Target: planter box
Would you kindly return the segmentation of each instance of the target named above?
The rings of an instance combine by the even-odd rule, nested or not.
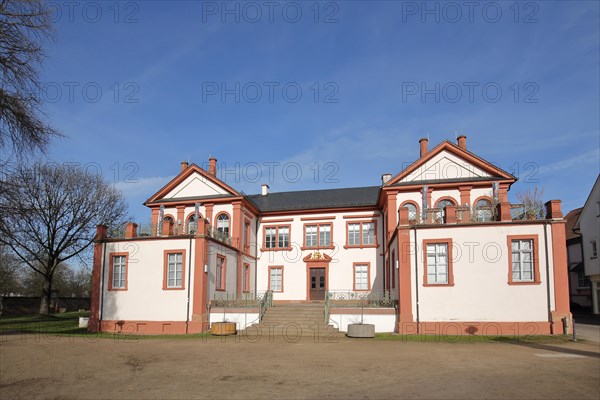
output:
[[[233,335],[237,334],[236,323],[234,322],[216,322],[211,324],[211,335],[222,336]]]
[[[360,338],[374,338],[375,334],[375,324],[348,324],[347,337]]]

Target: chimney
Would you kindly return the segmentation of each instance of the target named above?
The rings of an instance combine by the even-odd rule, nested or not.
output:
[[[382,180],[382,185],[386,184],[390,179],[391,179],[392,175],[388,173],[384,174],[383,174],[381,178]]]
[[[217,163],[217,159],[214,157],[210,157],[209,160],[209,174],[216,176]]]
[[[185,171],[184,170],[188,168],[189,164],[187,161],[182,161],[181,164],[181,172]]]
[[[428,139],[426,138],[422,138],[419,140],[420,148],[420,157],[423,157],[428,151]]]
[[[467,137],[465,135],[461,135],[457,137],[458,146],[463,149],[466,150],[467,148],[466,141]]]
[[[269,186],[266,184],[262,184],[261,187],[261,193],[264,197],[265,196],[269,194]]]

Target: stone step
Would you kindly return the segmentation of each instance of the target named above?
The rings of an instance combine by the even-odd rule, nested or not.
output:
[[[293,328],[287,329],[280,329],[269,327],[252,326],[240,331],[237,334],[249,336],[279,336],[291,338],[298,337],[343,337],[344,333],[340,332],[337,328],[330,327],[327,329],[297,329]]]

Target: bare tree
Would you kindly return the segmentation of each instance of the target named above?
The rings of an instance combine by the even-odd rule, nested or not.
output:
[[[534,220],[539,219],[543,219],[545,215],[545,210],[544,203],[542,199],[543,194],[544,190],[536,187],[532,190],[528,189],[525,191],[517,193],[516,196],[517,200],[523,205],[523,214],[521,215],[521,219]]]
[[[40,315],[48,312],[54,274],[59,264],[82,254],[93,243],[96,225],[101,223],[111,226],[121,223],[125,216],[127,208],[124,198],[118,190],[104,181],[101,176],[87,172],[79,165],[37,164],[32,167],[20,166],[8,177],[10,190],[0,191],[0,243],[4,243],[23,263],[44,277],[43,293],[40,308]]]
[[[45,120],[41,107],[40,85],[38,71],[44,58],[43,43],[53,39],[51,15],[43,6],[43,0],[0,0],[0,151],[7,154],[14,153],[17,157],[35,150],[45,150],[50,139],[59,134]],[[2,164],[7,162],[3,159]]]
[[[12,254],[5,252],[4,246],[0,245],[0,296],[3,296],[22,292],[19,262]]]
[[[85,267],[76,270],[66,263],[60,263],[55,270],[52,282],[52,291],[57,293],[61,297],[85,297],[89,296],[91,288],[91,271],[89,267]],[[43,291],[45,280],[43,276],[32,269],[28,268],[20,273],[20,285],[22,294],[28,296],[39,296]]]

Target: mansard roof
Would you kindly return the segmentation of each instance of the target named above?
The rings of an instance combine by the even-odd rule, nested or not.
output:
[[[316,190],[270,193],[266,195],[247,195],[246,198],[254,204],[261,212],[267,212],[301,210],[305,210],[327,208],[343,208],[376,207],[378,202],[380,186],[372,186],[368,187],[346,188],[338,189]]]

